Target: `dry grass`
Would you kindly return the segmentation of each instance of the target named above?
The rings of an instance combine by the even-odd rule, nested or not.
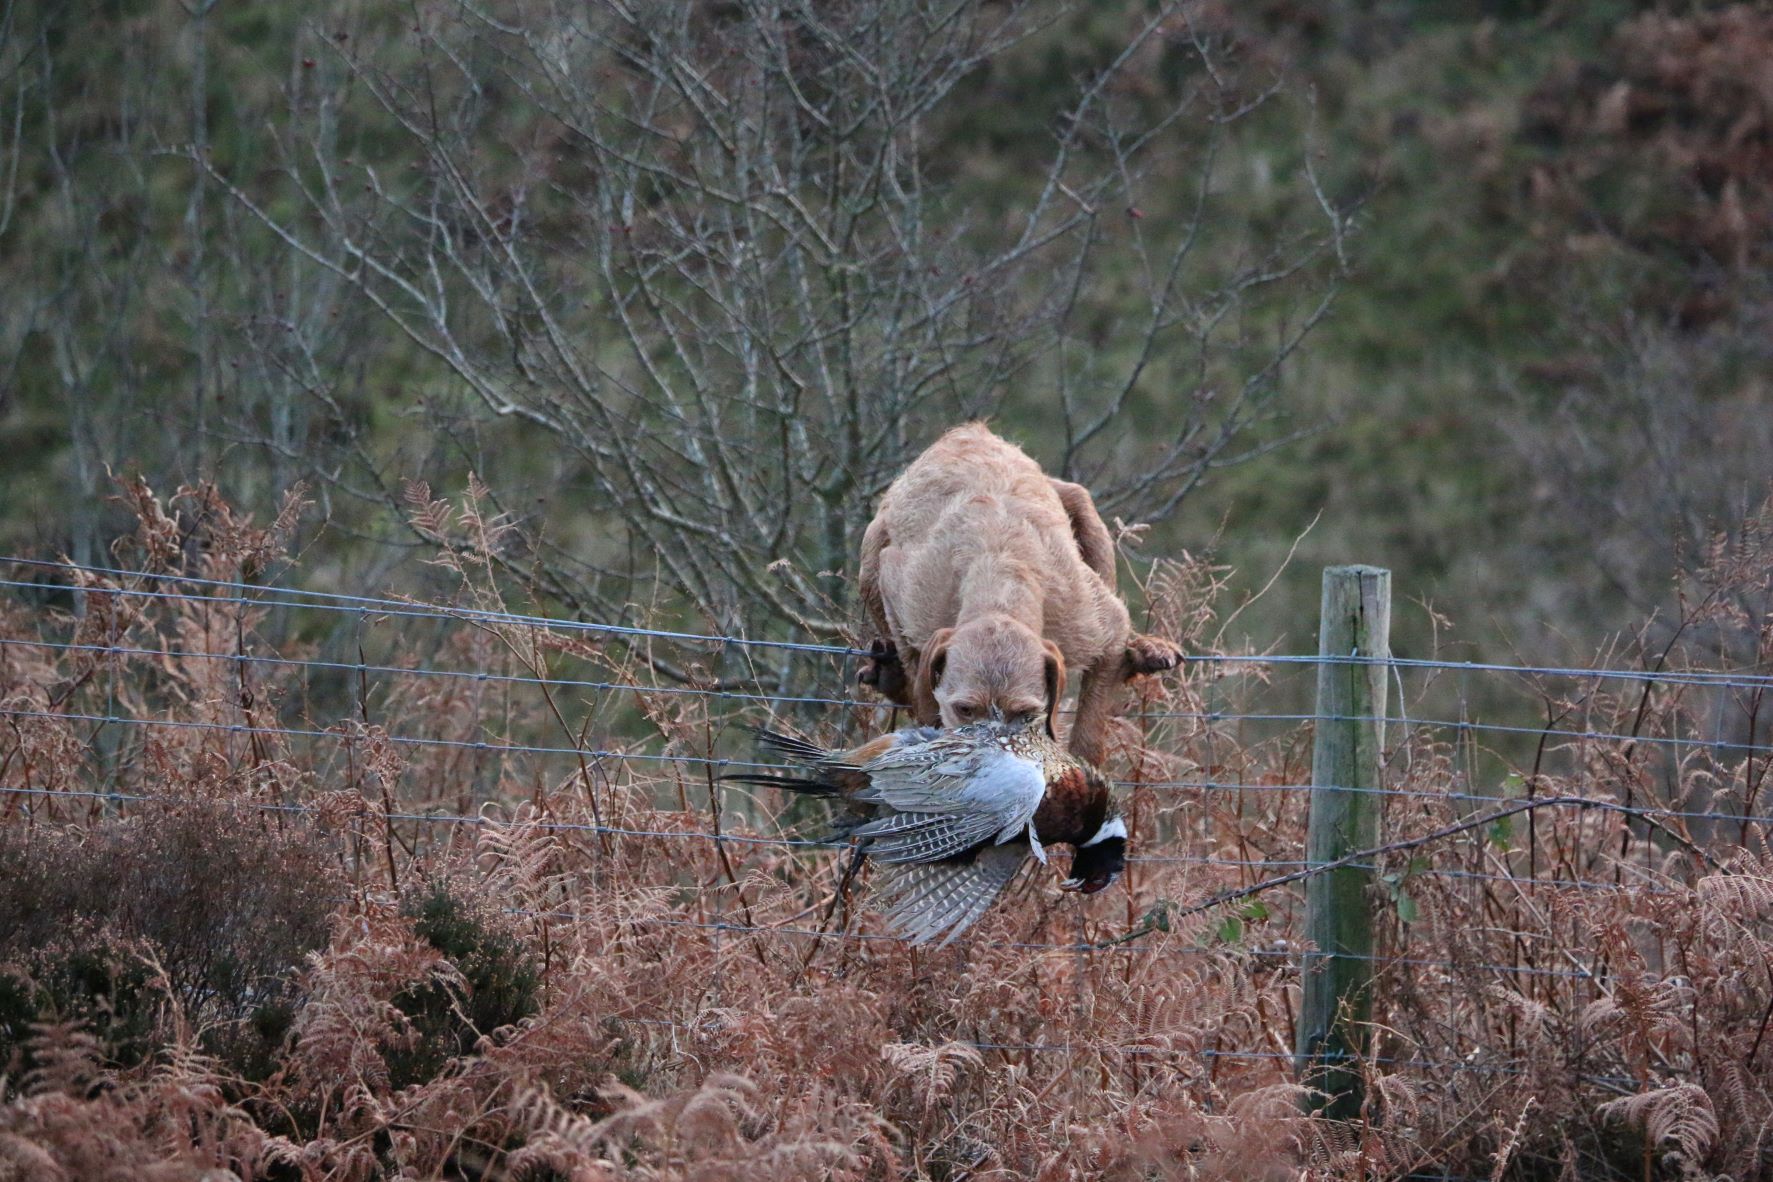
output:
[[[0,936],[17,1036],[0,1090],[0,1179],[728,1178],[1351,1178],[1451,1175],[1532,1179],[1765,1176],[1772,1156],[1773,860],[1759,823],[1553,809],[1388,856],[1368,1123],[1344,1127],[1302,1117],[1292,1073],[1297,887],[1171,922],[1179,907],[1282,870],[1240,864],[1301,857],[1309,756],[1309,728],[1214,719],[1268,695],[1263,664],[1192,663],[1181,683],[1148,686],[1115,768],[1129,780],[1135,862],[1122,888],[1080,901],[1034,875],[955,947],[934,953],[882,938],[874,919],[835,895],[841,857],[767,841],[800,820],[780,799],[715,790],[710,764],[496,750],[504,742],[702,759],[751,757],[727,721],[760,716],[759,703],[709,695],[567,687],[568,678],[651,686],[649,656],[730,671],[739,660],[499,623],[352,622],[369,662],[543,677],[549,684],[376,674],[216,658],[272,654],[273,610],[238,603],[120,596],[118,583],[84,578],[84,614],[8,605],[0,635],[113,646],[112,653],[0,645],[0,819]],[[1508,742],[1423,724],[1393,728],[1386,839],[1428,834],[1482,806],[1468,795],[1568,794],[1699,811],[1758,813],[1766,760],[1724,741],[1757,745],[1758,690],[1521,678],[1560,728],[1627,737]],[[1767,517],[1696,564],[1675,640],[1607,654],[1675,670],[1736,644],[1738,666],[1768,671],[1773,544]],[[140,490],[141,532],[122,564],[228,580],[276,568],[283,525],[257,530],[201,489],[160,504]],[[1189,561],[1160,566],[1147,589],[1154,625],[1200,653],[1214,644],[1216,571]],[[472,501],[423,510],[466,545],[444,557],[472,607],[500,604],[477,558],[499,538]],[[805,715],[852,728],[881,725],[875,712],[826,707]],[[845,683],[807,661],[789,670],[811,695]],[[1419,717],[1442,691],[1427,679],[1405,701]],[[319,637],[276,645],[291,660],[324,651]],[[77,715],[173,720],[185,727],[95,723]],[[718,831],[736,840],[632,835]],[[67,949],[40,934],[68,920]]]

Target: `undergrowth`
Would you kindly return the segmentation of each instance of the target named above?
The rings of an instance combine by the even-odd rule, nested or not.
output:
[[[169,582],[97,579],[0,607],[0,847],[0,1179],[1196,1178],[1237,1180],[1427,1176],[1565,1179],[1766,1177],[1772,1155],[1773,855],[1765,841],[1760,689],[1673,676],[1710,667],[1767,674],[1773,649],[1773,514],[1691,562],[1674,641],[1652,651],[1627,638],[1599,663],[1655,670],[1652,682],[1519,675],[1518,693],[1545,713],[1545,733],[1495,734],[1433,722],[1449,684],[1438,670],[1413,675],[1387,734],[1381,941],[1365,1121],[1346,1126],[1304,1116],[1292,1067],[1301,903],[1297,882],[1196,911],[1193,904],[1285,871],[1303,850],[1310,725],[1246,719],[1287,669],[1217,649],[1223,572],[1192,558],[1157,565],[1146,587],[1154,627],[1215,660],[1138,687],[1111,770],[1125,781],[1134,860],[1122,884],[1090,900],[1059,894],[1051,872],[1030,872],[976,928],[948,950],[916,949],[884,936],[832,852],[775,841],[796,832],[781,800],[717,785],[718,761],[756,758],[731,722],[762,719],[765,702],[705,691],[778,654],[534,627],[490,616],[439,621],[368,612],[327,622],[178,580],[253,581],[282,563],[281,536],[297,505],[267,529],[239,519],[207,488],[162,500],[132,489],[141,525],[117,565],[179,576]],[[504,609],[489,571],[501,529],[472,496],[433,513],[466,608]],[[834,741],[889,725],[881,709],[778,702],[791,719]],[[1487,808],[1526,796],[1575,796],[1657,811],[1551,808],[1411,845]],[[770,667],[806,696],[841,697],[842,660],[798,657]],[[359,667],[297,663],[348,647]]]

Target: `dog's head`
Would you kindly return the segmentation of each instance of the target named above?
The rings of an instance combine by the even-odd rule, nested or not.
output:
[[[953,727],[994,717],[1009,722],[1027,722],[1044,715],[1048,736],[1056,737],[1054,716],[1065,688],[1064,658],[1056,645],[1007,615],[988,615],[937,631],[920,655],[913,692],[920,715],[939,713],[943,727]]]

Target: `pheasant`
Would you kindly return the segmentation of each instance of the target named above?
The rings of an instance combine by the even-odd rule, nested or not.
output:
[[[1046,863],[1046,844],[1070,844],[1076,849],[1071,875],[1060,887],[1091,894],[1110,886],[1124,869],[1127,831],[1102,773],[1072,756],[1038,726],[1015,727],[988,721],[947,730],[918,726],[895,731],[850,750],[833,750],[762,728],[751,728],[765,744],[810,770],[810,775],[733,774],[722,778],[840,800],[844,804],[826,841],[858,840],[858,852],[894,867],[881,891],[892,928],[919,945],[946,933],[944,946],[977,921],[1030,857]]]

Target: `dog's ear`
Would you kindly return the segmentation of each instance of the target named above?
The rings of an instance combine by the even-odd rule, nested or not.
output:
[[[1044,675],[1047,704],[1046,728],[1049,738],[1056,740],[1056,714],[1064,693],[1066,679],[1065,662],[1060,648],[1051,640],[1043,639],[1042,644],[1045,651],[1044,662]]]
[[[912,706],[918,723],[925,725],[940,725],[940,708],[933,694],[945,671],[948,646],[954,632],[954,628],[942,628],[933,634],[918,659],[912,690]]]

